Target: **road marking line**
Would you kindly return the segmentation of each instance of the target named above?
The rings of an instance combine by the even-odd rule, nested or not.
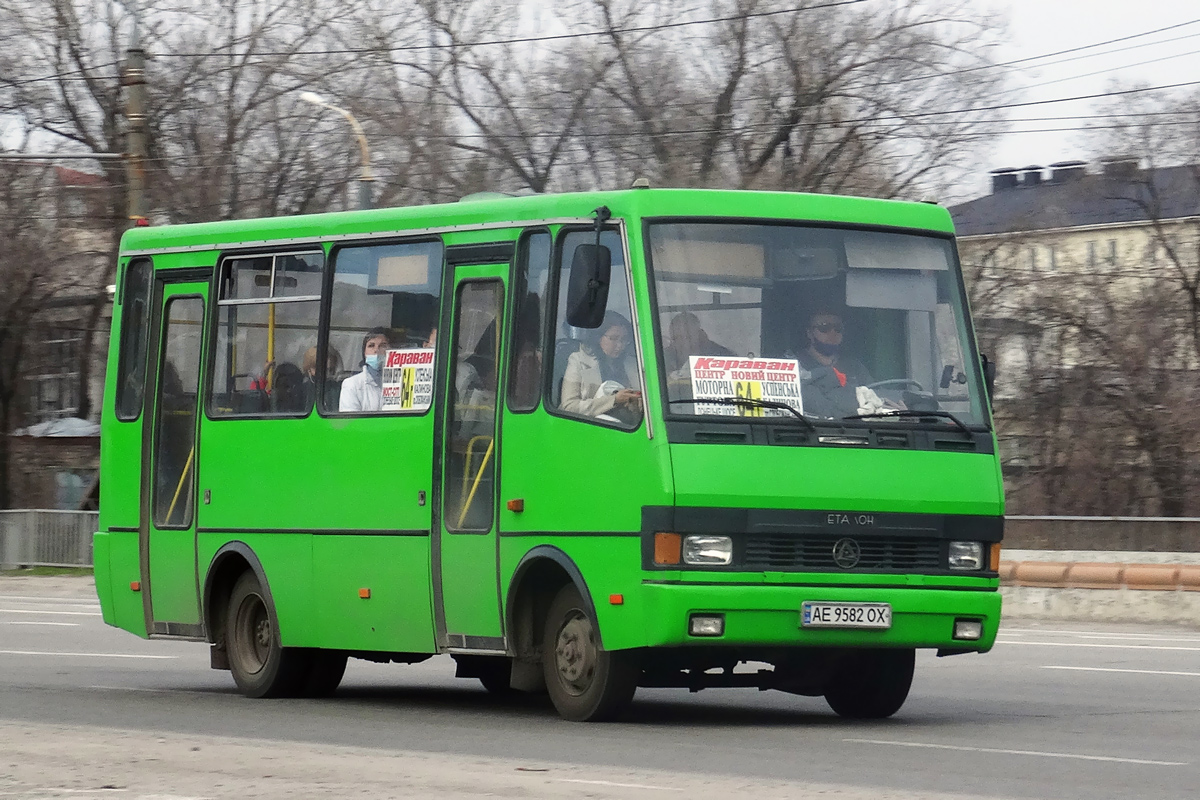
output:
[[[78,623],[43,621],[0,621],[1,625],[19,625],[42,626],[67,626],[76,627],[80,625]]]
[[[85,597],[49,596],[45,595],[33,596],[0,594],[0,600],[27,600],[53,602],[74,603],[96,603],[95,597]]]
[[[1072,647],[1113,649],[1124,649],[1170,651],[1181,651],[1200,652],[1200,647],[1187,647],[1154,645],[1112,644],[1081,642],[1046,642],[1024,641],[1003,641],[997,643],[1006,645],[1029,646]]]
[[[557,781],[570,783],[627,788],[647,789],[665,791],[683,791],[682,788],[616,782],[601,780],[594,780],[572,779],[558,778]]]
[[[209,691],[178,689],[160,689],[144,687],[128,687],[97,685],[87,687],[92,690],[111,691],[144,692],[145,693],[193,694],[213,697],[213,692]]]
[[[1200,677],[1200,672],[1174,671],[1133,669],[1089,667],[1075,666],[1057,666],[1043,665],[1042,669],[1059,670],[1085,671],[1123,673],[1187,676],[1193,676]]]
[[[54,656],[59,657],[117,658],[138,659],[177,659],[179,656],[160,655],[122,654],[64,652],[0,650],[0,655]]]
[[[1174,762],[1107,756],[1100,756],[1052,752],[950,745],[942,744],[868,739],[846,738],[843,742],[900,746],[907,747],[999,754],[1035,756],[1039,757],[1072,759],[1160,766],[1186,766],[1189,762]]]
[[[98,613],[71,611],[51,611],[35,610],[13,609],[0,609],[0,613],[29,614],[58,615],[87,616],[99,617],[103,615]]]
[[[1000,637],[1011,634],[1036,633],[1042,633],[1056,635],[1069,635],[1087,638],[1140,640],[1155,641],[1200,642],[1200,638],[1165,635],[1133,633],[1109,633],[1074,631],[1039,631],[1030,629],[1022,630],[1003,630],[999,632]]]

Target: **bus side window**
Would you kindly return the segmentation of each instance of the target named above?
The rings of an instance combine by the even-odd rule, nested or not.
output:
[[[295,253],[285,253],[226,259],[219,266],[219,288],[213,372],[207,410],[211,417],[246,416],[305,416],[311,410],[316,393],[316,383],[303,370],[307,352],[315,346],[324,263],[322,251]]]
[[[443,247],[440,239],[386,244],[349,245],[338,248],[332,255],[333,275],[328,328],[321,332],[328,359],[319,394],[322,413],[363,414],[424,413],[432,398],[433,349],[440,305]],[[419,364],[407,378],[395,378],[406,370],[387,366],[389,357],[398,364]],[[418,385],[419,391],[403,388],[410,377]]]
[[[600,242],[611,251],[612,265],[607,307],[602,324],[597,329],[578,329],[567,324],[565,318],[566,294],[575,250],[579,245],[595,243],[594,232],[574,231],[563,236],[560,251],[555,345],[551,370],[551,404],[562,414],[631,430],[640,424],[642,413],[640,366],[637,359],[621,239],[615,231],[604,232]]]
[[[530,411],[537,407],[540,393],[542,369],[546,289],[550,271],[551,237],[547,232],[535,232],[525,236],[519,246],[516,308],[513,324],[513,333],[508,390],[508,404],[512,411]]]
[[[118,419],[126,421],[137,419],[142,411],[147,356],[146,349],[148,334],[150,294],[153,270],[151,261],[147,259],[136,259],[127,264],[122,295],[122,313],[120,347],[116,393],[116,414]]]

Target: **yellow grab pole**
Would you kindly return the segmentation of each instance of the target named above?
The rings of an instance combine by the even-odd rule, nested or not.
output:
[[[266,388],[268,392],[272,389],[273,377],[273,366],[275,359],[275,339],[276,317],[276,304],[272,303],[268,307],[268,329],[267,352],[267,361]]]
[[[483,472],[487,465],[494,448],[494,438],[489,444],[468,496],[465,501],[458,519],[457,527],[461,529],[468,511],[478,488]]]
[[[194,456],[194,445],[190,451],[179,481],[168,510],[165,520],[169,523],[185,481],[191,467]]]

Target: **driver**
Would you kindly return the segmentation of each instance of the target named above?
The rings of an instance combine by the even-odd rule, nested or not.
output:
[[[807,346],[799,355],[802,381],[804,412],[809,415],[839,418],[859,413],[861,405],[857,389],[875,382],[867,370],[859,361],[842,353],[844,324],[840,315],[828,309],[818,309],[810,315],[806,328]]]

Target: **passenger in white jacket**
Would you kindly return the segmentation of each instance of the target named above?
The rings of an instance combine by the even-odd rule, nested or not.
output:
[[[641,393],[638,389],[638,367],[634,355],[632,327],[627,319],[615,312],[608,312],[602,323],[580,347],[579,351],[569,355],[563,381],[560,404],[561,410],[588,416],[610,416],[632,425],[641,417]]]
[[[384,328],[374,328],[367,333],[363,340],[362,371],[348,378],[342,383],[339,404],[339,412],[379,412],[382,407],[382,368],[385,355],[390,346],[390,332]]]

